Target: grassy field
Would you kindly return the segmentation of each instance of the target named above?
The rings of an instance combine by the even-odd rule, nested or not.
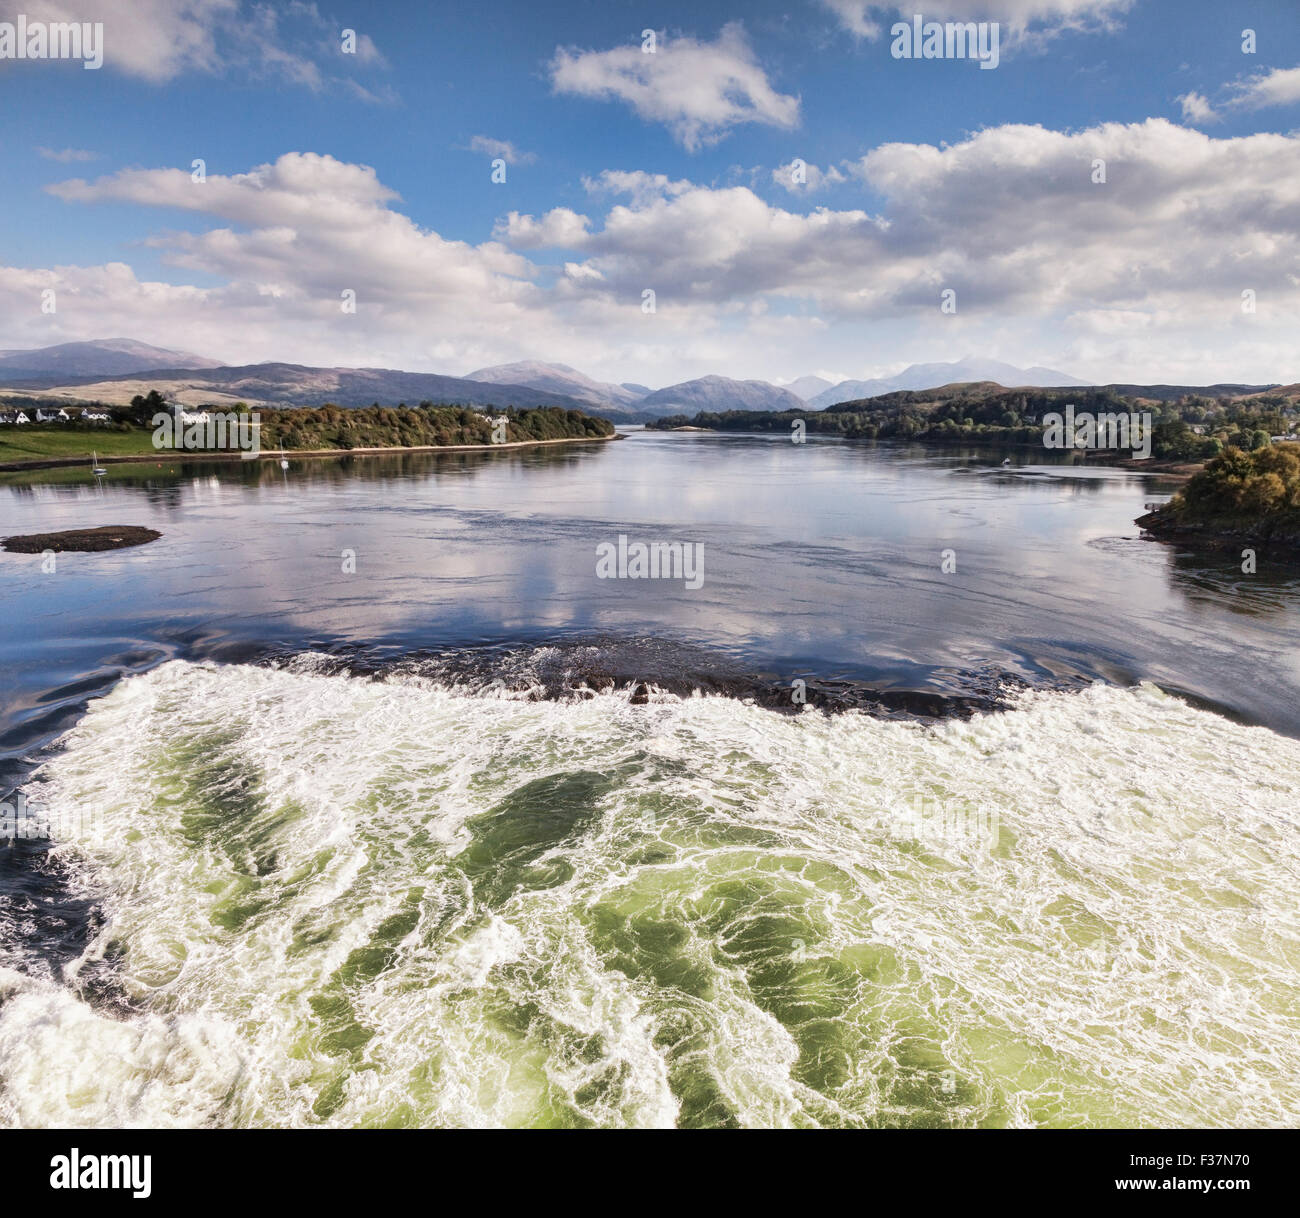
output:
[[[152,443],[152,430],[137,427],[126,433],[113,428],[80,427],[56,424],[43,425],[5,426],[0,429],[0,463],[48,458],[68,458],[82,456],[90,463],[92,451],[102,456],[128,456],[135,455],[157,457],[157,452]]]
[[[269,409],[260,412],[260,447],[265,451],[346,451],[362,448],[405,448],[602,439],[614,436],[614,425],[601,418],[555,407],[518,410],[506,407],[493,416],[466,407],[367,407],[348,409],[328,405],[318,408]],[[193,458],[204,450],[192,447],[164,457],[153,445],[154,428],[134,426],[124,431],[117,425],[101,428],[61,424],[0,426],[0,464],[53,460],[91,460],[92,450],[101,458],[135,457],[158,460]],[[187,426],[185,439],[192,441],[207,437],[205,432],[191,437]],[[228,456],[233,447],[216,439]]]

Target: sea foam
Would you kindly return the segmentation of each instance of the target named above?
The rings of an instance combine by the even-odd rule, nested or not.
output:
[[[567,703],[525,701],[411,680],[376,680],[310,671],[176,662],[124,681],[92,707],[25,788],[66,831],[52,853],[73,892],[99,907],[105,924],[81,959],[43,978],[10,937],[0,977],[0,1123],[12,1125],[1190,1126],[1293,1125],[1300,1120],[1300,919],[1295,898],[1300,743],[1187,705],[1148,686],[1023,694],[1012,710],[930,725],[815,712],[780,714],[725,697],[661,698],[637,707],[615,692]],[[908,838],[893,818],[920,800],[978,809],[998,827],[994,840]]]

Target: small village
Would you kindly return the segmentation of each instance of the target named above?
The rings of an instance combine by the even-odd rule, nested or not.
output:
[[[107,426],[112,420],[109,413],[105,408],[98,406],[87,406],[83,407],[61,407],[51,410],[36,408],[30,416],[24,409],[0,410],[0,425],[23,426],[21,425],[55,423]]]

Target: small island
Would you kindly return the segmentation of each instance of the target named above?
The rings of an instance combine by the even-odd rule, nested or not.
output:
[[[1155,537],[1219,548],[1244,544],[1300,552],[1300,445],[1268,445],[1248,452],[1232,446],[1206,464],[1168,503],[1136,520],[1138,525]]]
[[[68,530],[59,532],[14,536],[0,539],[0,547],[7,552],[25,554],[42,554],[48,551],[57,553],[70,552],[97,552],[120,549],[146,544],[163,536],[159,531],[141,526],[112,525],[93,528]]]

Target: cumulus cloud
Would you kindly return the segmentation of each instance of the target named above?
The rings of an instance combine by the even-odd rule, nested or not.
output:
[[[599,270],[587,263],[565,262],[564,271],[567,278],[574,280],[598,280],[603,278]]]
[[[10,346],[52,324],[38,310],[42,287],[59,290],[58,324],[77,327],[77,337],[125,331],[165,345],[303,362],[356,362],[452,370],[517,358],[561,360],[613,379],[679,379],[709,371],[772,376],[799,369],[903,358],[934,359],[953,342],[1019,363],[1045,363],[1087,376],[1096,367],[1109,379],[1296,379],[1296,370],[1278,367],[1300,299],[1300,135],[1259,134],[1218,139],[1164,119],[1063,132],[1026,124],[990,128],[952,145],[885,143],[841,171],[869,188],[880,210],[772,205],[746,186],[713,187],[638,171],[610,171],[588,182],[590,216],[560,206],[537,216],[511,211],[481,245],[450,240],[415,224],[371,168],[312,153],[290,153],[244,173],[193,182],[183,169],[127,170],[93,180],[71,179],[48,189],[69,204],[129,203],[151,216],[166,206],[208,221],[147,238],[171,266],[195,272],[194,286],[139,281],[129,266],[0,269],[0,314],[11,321]],[[359,295],[356,316],[340,316],[339,292],[350,287]],[[1257,292],[1259,309],[1247,319],[1238,306],[1244,288]],[[940,317],[940,292],[957,291],[958,314]],[[656,291],[657,313],[641,313],[641,293]],[[1106,182],[1092,181],[1096,160],[1106,161]]]
[[[966,279],[971,299],[1044,309],[1085,303],[1124,307],[1153,302],[1212,308],[1248,287],[1264,285],[1292,296],[1296,286],[1282,270],[1300,255],[1300,238],[1289,215],[1300,200],[1300,139],[1268,134],[1218,140],[1157,118],[1138,124],[1107,124],[1072,134],[1022,124],[989,129],[949,148],[894,143],[874,149],[858,165],[862,176],[888,200],[892,250],[900,257],[923,252],[950,278]],[[1094,185],[1090,172],[1096,159],[1107,162],[1107,182]]]
[[[1232,87],[1235,93],[1231,104],[1246,109],[1254,109],[1300,103],[1300,67],[1288,69],[1275,69],[1255,76]]]
[[[952,21],[998,21],[1002,38],[1011,43],[1048,39],[1065,32],[1088,33],[1112,32],[1119,28],[1120,20],[1132,6],[1134,0],[929,0],[923,5],[912,3],[882,3],[877,0],[822,0],[823,4],[834,12],[843,28],[858,38],[876,39],[896,19],[910,20],[918,10],[927,20]]]
[[[555,208],[548,212],[540,221],[531,216],[512,211],[495,227],[494,236],[514,248],[529,250],[546,248],[555,249],[579,249],[585,244],[588,234],[589,218],[566,208]]]
[[[218,57],[216,30],[238,18],[239,0],[0,0],[0,20],[15,21],[19,13],[25,13],[29,21],[103,22],[105,66],[154,83],[164,82],[188,71],[217,73],[222,67]]]
[[[1000,326],[1007,318],[1054,319],[1090,334],[1144,331],[1166,337],[1182,329],[1232,326],[1244,287],[1270,299],[1280,318],[1300,304],[1300,237],[1292,220],[1300,201],[1300,138],[1265,134],[1221,140],[1155,118],[1139,124],[1107,124],[1074,134],[1019,124],[990,129],[953,146],[893,143],[875,148],[851,169],[885,204],[881,214],[822,208],[803,214],[768,204],[746,187],[653,189],[645,180],[632,204],[615,206],[585,237],[586,264],[602,274],[589,291],[615,301],[653,285],[661,308],[736,310],[760,300],[804,301],[821,324],[832,326],[860,317],[936,325],[941,290],[956,290],[963,324]],[[1093,164],[1107,161],[1107,182],[1093,183]]]
[[[1186,94],[1181,95],[1176,99],[1181,107],[1183,116],[1188,122],[1201,123],[1216,121],[1219,116],[1206,97],[1193,91]]]
[[[385,366],[447,372],[520,358],[547,358],[628,375],[650,375],[663,361],[663,344],[716,353],[707,343],[720,324],[709,308],[646,321],[638,295],[615,308],[590,290],[600,282],[600,269],[577,259],[561,266],[534,266],[522,252],[536,224],[535,243],[582,245],[585,220],[574,213],[540,222],[505,220],[500,228],[519,245],[496,239],[477,244],[449,240],[402,215],[399,198],[370,168],[318,154],[294,152],[238,175],[210,175],[199,184],[183,169],[132,169],[91,180],[71,179],[48,188],[53,196],[74,205],[129,204],[144,209],[173,208],[192,218],[185,231],[156,231],[144,241],[171,267],[194,273],[195,287],[140,278],[124,263],[32,269],[0,266],[0,310],[11,346],[33,346],[123,331],[183,349],[198,348],[236,362],[283,359],[326,365]],[[41,314],[41,291],[57,291],[58,314]],[[341,313],[341,291],[356,291],[356,314]]]
[[[235,0],[0,0],[0,20],[15,21],[21,12],[31,22],[101,22],[104,28],[104,66],[157,85],[189,72],[213,75],[240,74],[293,83],[316,91],[336,84],[367,100],[384,100],[387,94],[366,89],[342,73],[358,65],[375,68],[386,66],[384,57],[368,34],[358,32],[354,54],[342,53],[342,23],[322,14],[316,4],[298,0],[281,7]]]
[[[793,129],[799,121],[799,98],[776,92],[756,58],[742,25],[737,21],[724,26],[715,42],[709,43],[690,38],[658,39],[655,51],[647,53],[640,44],[601,51],[558,48],[550,64],[552,87],[556,93],[628,103],[641,118],[665,124],[689,152],[718,141],[738,124],[755,123]]]
[[[848,179],[838,168],[831,166],[824,170],[813,164],[796,159],[771,171],[771,176],[774,183],[794,194],[811,194],[830,186],[837,185]]]
[[[129,170],[88,182],[77,178],[47,188],[62,200],[84,203],[116,201],[199,213],[242,226],[156,234],[150,241],[172,265],[219,276],[228,282],[228,298],[248,298],[273,289],[288,318],[333,316],[343,289],[351,289],[374,311],[402,315],[419,310],[427,317],[452,316],[468,302],[479,309],[511,304],[537,290],[530,282],[534,270],[525,258],[492,241],[475,247],[422,229],[389,205],[398,197],[380,182],[372,168],[312,153],[288,153],[243,175],[211,175],[198,184],[182,169]]]
[[[687,179],[673,180],[662,174],[654,174],[644,171],[605,170],[594,178],[586,177],[582,179],[585,191],[593,195],[629,195],[638,203],[649,199],[680,194],[694,188],[694,184]]]
[[[857,38],[876,39],[882,33],[880,25],[868,15],[872,10],[881,7],[870,0],[822,0],[822,3],[834,13],[843,27]]]
[[[373,167],[338,161],[331,156],[312,153],[286,153],[272,164],[265,164],[241,175],[210,175],[197,183],[189,171],[178,169],[129,169],[91,181],[72,179],[46,187],[49,192],[64,200],[87,203],[107,201],[130,202],[208,213],[254,226],[300,224],[329,229],[352,227],[372,219],[396,193],[380,183]]]
[[[1219,92],[1218,110],[1206,96],[1194,91],[1177,97],[1185,119],[1195,123],[1215,122],[1222,118],[1224,112],[1249,111],[1300,103],[1300,67],[1287,69],[1273,69],[1240,79],[1222,87]]]

